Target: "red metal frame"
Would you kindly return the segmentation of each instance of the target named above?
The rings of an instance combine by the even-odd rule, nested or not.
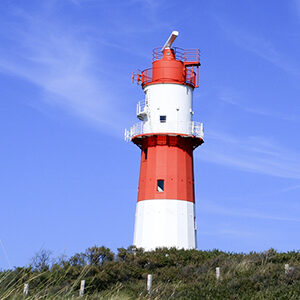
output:
[[[193,149],[195,149],[199,146],[204,143],[204,142],[203,138],[192,135],[180,133],[174,133],[168,132],[170,133],[145,133],[134,136],[131,140],[132,142],[142,149],[145,148],[145,143],[147,143],[147,139],[152,136],[155,140],[156,139],[161,136],[174,137],[179,137],[183,138],[187,140],[191,143]]]

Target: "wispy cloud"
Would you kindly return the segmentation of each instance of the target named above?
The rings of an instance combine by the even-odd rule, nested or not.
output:
[[[249,209],[244,209],[233,207],[224,206],[219,204],[213,203],[211,200],[210,202],[206,201],[201,201],[201,213],[207,213],[221,215],[236,217],[249,218],[268,220],[272,221],[293,222],[300,223],[300,218],[296,218],[288,216],[276,214],[270,214]]]
[[[201,227],[201,229],[197,231],[200,236],[227,236],[238,238],[250,238],[257,236],[257,232],[251,232],[243,230],[239,230],[230,228],[215,228],[212,230],[203,230]]]
[[[300,18],[300,0],[294,0],[294,3],[293,8],[295,8],[296,12],[298,17]]]
[[[300,189],[300,184],[295,184],[297,185],[294,185],[281,189],[280,192],[287,192]]]
[[[105,1],[85,0],[70,0],[63,2],[56,0],[50,0],[49,2],[36,5],[34,10],[29,9],[12,4],[6,13],[6,17],[10,21],[0,20],[0,41],[6,41],[0,44],[0,72],[20,77],[37,86],[43,91],[43,100],[51,105],[55,105],[71,113],[100,128],[109,128],[109,132],[118,135],[122,134],[121,126],[131,122],[124,112],[124,99],[118,99],[119,96],[110,83],[108,77],[116,75],[114,69],[125,68],[121,61],[114,58],[109,61],[105,55],[108,49],[115,51],[126,52],[145,58],[145,54],[142,46],[133,48],[128,43],[128,39],[134,39],[136,44],[137,35],[170,26],[165,20],[161,20],[157,13],[163,2],[149,0],[145,1],[137,0],[110,4]],[[74,24],[69,20],[65,20],[56,12],[60,9],[74,9],[74,16],[84,5],[105,14],[103,21],[94,26],[92,22],[81,22]],[[139,16],[147,26],[137,26],[138,20],[129,16],[133,13],[132,7],[136,7],[139,3]],[[116,119],[120,120],[122,124],[114,122]],[[104,25],[99,31],[98,25]],[[72,12],[68,16],[72,16]]]
[[[245,97],[242,93],[232,89],[233,88],[220,88],[219,95],[219,99],[225,103],[229,104],[238,108],[246,112],[252,113],[253,114],[275,118],[288,121],[299,121],[299,116],[294,114],[286,114],[280,113],[270,110],[265,110],[261,108],[257,107],[252,107],[246,103],[245,98]]]
[[[278,177],[294,179],[300,179],[300,153],[283,148],[279,144],[272,140],[264,137],[253,136],[251,137],[235,137],[227,133],[213,132],[207,132],[207,142],[206,146],[202,148],[201,154],[197,154],[196,158],[206,161],[223,165],[245,171],[258,173]]]
[[[11,22],[5,33],[3,29],[0,33],[2,38],[6,40],[6,44],[0,47],[0,72],[9,74],[20,77],[32,83],[41,88],[44,93],[43,99],[52,105],[56,105],[76,115],[97,126],[109,126],[113,132],[119,131],[111,117],[112,115],[116,116],[119,112],[114,105],[115,101],[113,92],[108,90],[101,81],[101,73],[97,72],[102,63],[101,56],[95,54],[93,49],[88,40],[84,35],[65,27],[63,23],[47,16],[40,12],[40,15],[32,15],[19,9],[14,14],[15,22]]]
[[[287,56],[279,52],[273,44],[271,40],[265,37],[259,33],[252,33],[237,27],[219,17],[215,16],[215,18],[220,28],[227,38],[234,42],[238,46],[244,49],[257,55],[267,61],[271,63],[281,69],[293,75],[299,76],[300,74],[298,61],[294,61]]]

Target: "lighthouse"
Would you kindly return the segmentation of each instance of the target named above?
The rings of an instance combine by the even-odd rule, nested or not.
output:
[[[125,140],[132,142],[141,149],[140,173],[137,199],[133,245],[143,248],[147,251],[160,247],[175,247],[179,249],[192,249],[197,248],[196,231],[193,152],[203,141],[203,124],[194,121],[193,100],[194,89],[198,87],[199,77],[200,53],[199,49],[184,49],[171,46],[178,35],[178,31],[173,31],[163,47],[155,48],[152,53],[152,67],[133,74],[132,79],[142,86],[144,94],[144,99],[138,102],[136,110],[137,117],[140,121],[125,131]]]

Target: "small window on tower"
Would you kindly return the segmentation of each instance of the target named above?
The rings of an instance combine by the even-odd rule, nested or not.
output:
[[[144,159],[147,160],[148,150],[146,147],[144,150]]]
[[[166,123],[166,115],[161,115],[160,118],[160,122],[162,123]]]
[[[160,192],[164,192],[164,180],[160,180],[162,179],[158,180],[157,181],[157,191]]]

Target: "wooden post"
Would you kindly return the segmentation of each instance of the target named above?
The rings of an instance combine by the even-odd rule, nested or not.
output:
[[[285,274],[288,274],[289,272],[289,264],[285,264]]]
[[[23,295],[26,296],[27,296],[29,291],[29,284],[27,283],[24,284]]]
[[[290,273],[291,272],[293,272],[295,268],[290,266],[288,265],[290,264],[285,264],[285,273],[286,275]]]
[[[80,289],[79,293],[79,297],[83,297],[84,293],[85,284],[85,280],[81,280]]]
[[[147,289],[149,295],[151,293],[152,285],[152,275],[150,274],[148,274],[147,279]]]
[[[216,267],[216,279],[219,280],[220,278],[220,267]]]

